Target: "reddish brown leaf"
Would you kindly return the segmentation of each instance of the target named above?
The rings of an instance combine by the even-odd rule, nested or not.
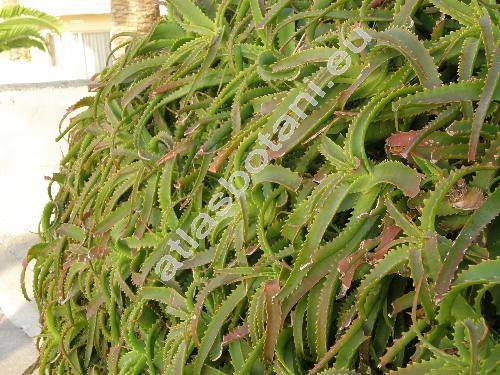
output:
[[[186,80],[178,80],[176,81],[171,81],[155,89],[151,92],[150,97],[151,98],[158,95],[177,88],[183,86],[186,82]]]
[[[385,0],[372,0],[368,7],[368,8],[372,9],[376,8],[381,5],[384,1]]]
[[[77,260],[73,258],[70,258],[65,261],[62,266],[63,271],[66,271],[68,269],[77,262]]]
[[[376,261],[380,260],[385,257],[385,255],[390,248],[392,242],[398,235],[402,229],[395,225],[384,225],[382,232],[379,237],[378,237],[380,241],[378,245],[375,249],[372,258],[372,260]]]
[[[222,345],[224,346],[228,344],[233,341],[235,341],[247,336],[249,332],[248,326],[244,325],[235,328],[227,334],[223,336],[223,340]]]
[[[475,210],[482,206],[484,199],[484,195],[480,189],[476,188],[472,188],[463,195],[459,201],[452,202],[452,206],[458,209],[465,210]]]
[[[359,266],[366,263],[366,251],[362,246],[359,249],[349,256],[345,258],[340,261],[338,267],[338,271],[340,272],[342,285],[339,294],[337,298],[343,298],[350,287],[355,273]]]
[[[176,145],[176,147],[161,158],[158,160],[157,165],[161,165],[177,156],[179,154],[187,150],[188,150],[192,147],[192,143],[189,141],[185,141]]]
[[[412,143],[417,136],[419,135],[419,131],[412,130],[407,132],[398,132],[393,134],[386,139],[386,143],[385,147],[388,154],[404,157],[406,158],[405,151]],[[423,157],[422,153],[422,149],[426,149],[430,150],[432,145],[426,138],[416,147],[410,152],[410,156],[416,156]]]
[[[265,285],[264,289],[264,293],[266,304],[267,319],[266,326],[266,330],[264,348],[264,358],[270,361],[272,361],[274,357],[274,352],[281,326],[281,305],[279,301],[276,297],[280,290],[279,280],[272,280]]]
[[[361,265],[367,263],[367,251],[375,247],[378,243],[378,239],[369,239],[361,242],[360,248],[350,255],[340,261],[338,267],[338,271],[340,272],[342,284],[341,289],[337,298],[343,298],[350,287],[352,283],[353,278],[356,271]]]
[[[232,150],[228,148],[227,148],[223,150],[219,152],[218,152],[208,169],[210,173],[216,173],[220,167],[228,158]]]

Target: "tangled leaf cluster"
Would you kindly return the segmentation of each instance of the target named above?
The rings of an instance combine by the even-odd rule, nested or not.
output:
[[[82,99],[67,111],[74,114],[60,138],[68,137],[69,149],[50,184],[60,186],[44,210],[40,226],[41,242],[30,250],[25,263],[35,261],[34,293],[41,317],[39,373],[158,374],[369,374],[390,372],[404,374],[499,374],[500,251],[499,122],[500,29],[498,7],[493,0],[386,0],[315,0],[232,0],[214,1],[168,0],[168,15],[148,36],[134,38],[121,47],[126,51],[91,83],[96,95]],[[341,50],[343,74],[330,75],[331,56]],[[370,36],[361,51],[359,35]],[[351,49],[343,47],[344,37],[352,42]],[[267,144],[267,155],[256,152]],[[248,173],[248,164],[259,171]]]

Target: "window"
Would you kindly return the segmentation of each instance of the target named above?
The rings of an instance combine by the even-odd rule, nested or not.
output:
[[[106,61],[110,51],[109,45],[110,41],[110,32],[63,32],[60,37],[55,37],[51,38],[55,50],[51,56],[51,60],[57,68],[62,70],[61,74],[68,80],[75,79],[87,79],[103,69],[106,65]]]

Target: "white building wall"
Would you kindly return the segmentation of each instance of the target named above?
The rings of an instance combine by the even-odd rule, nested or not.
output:
[[[59,170],[59,163],[63,154],[67,149],[67,144],[65,140],[56,143],[55,139],[59,134],[58,125],[67,108],[83,97],[89,95],[87,87],[54,87],[8,90],[0,89],[0,206],[2,210],[0,217],[0,235],[19,234],[37,231],[38,223],[44,206],[48,199],[47,190],[48,183],[43,176],[50,176]],[[68,119],[63,126],[68,125]]]
[[[94,32],[84,33],[64,32],[59,36],[53,36],[54,54],[54,59],[47,53],[34,49],[30,50],[31,61],[13,61],[5,58],[0,60],[0,84],[35,83],[59,81],[89,79],[104,68],[110,51],[109,45],[110,31],[105,32]]]
[[[19,2],[21,5],[33,8],[38,9],[52,15],[57,16],[85,14],[109,14],[111,11],[110,0],[20,0]]]
[[[64,26],[60,35],[51,35],[51,39],[54,52],[52,56],[45,52],[34,49],[30,51],[31,61],[18,60],[14,61],[9,60],[6,54],[0,54],[0,84],[40,83],[46,82],[89,79],[104,68],[110,51],[109,43],[111,31],[110,0],[20,0],[21,5],[38,9],[52,15],[59,16]]]

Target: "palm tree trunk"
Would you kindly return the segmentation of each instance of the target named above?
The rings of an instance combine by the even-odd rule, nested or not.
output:
[[[111,4],[113,25],[113,33],[117,33],[127,31],[135,31],[144,34],[149,32],[154,25],[159,16],[159,9],[158,0],[111,0]]]

